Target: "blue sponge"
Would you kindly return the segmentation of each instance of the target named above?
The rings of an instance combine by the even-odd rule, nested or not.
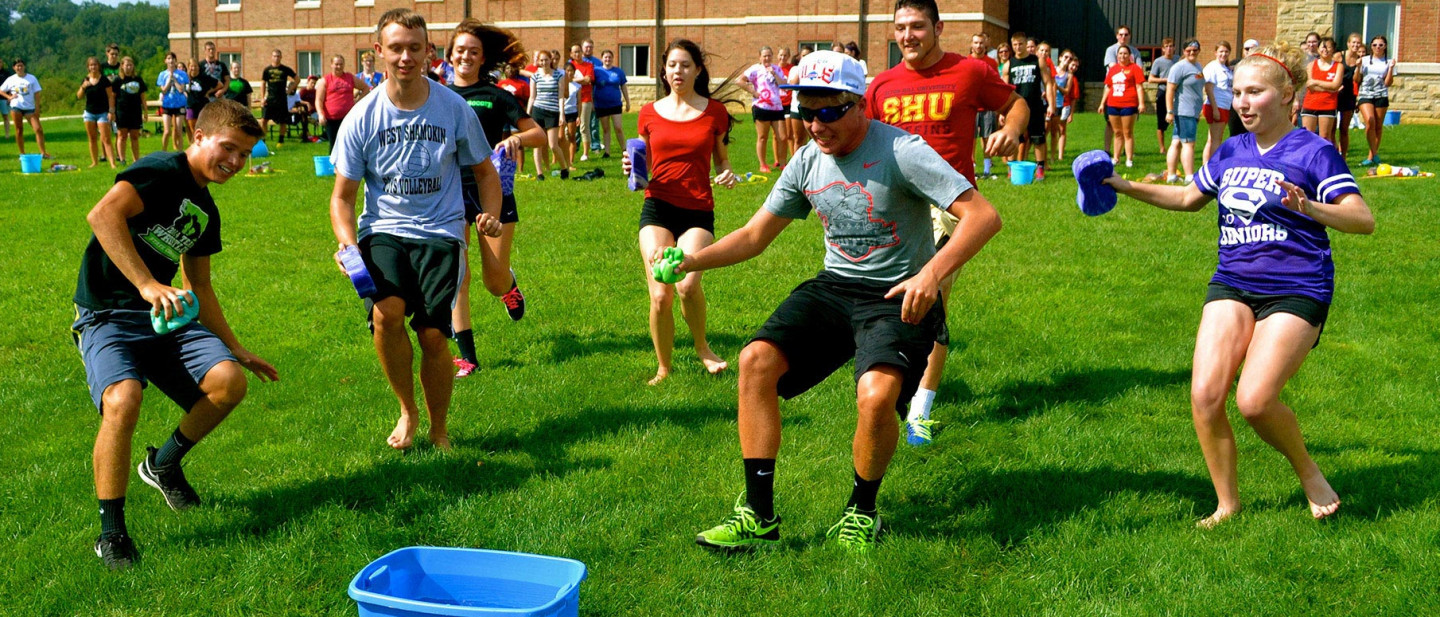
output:
[[[1115,189],[1101,182],[1114,174],[1113,162],[1108,153],[1102,150],[1093,150],[1077,156],[1073,161],[1072,170],[1079,186],[1077,193],[1077,203],[1081,211],[1090,217],[1104,214],[1113,209],[1117,202],[1117,195]]]

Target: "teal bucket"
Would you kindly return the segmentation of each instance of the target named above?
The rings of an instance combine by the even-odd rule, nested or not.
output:
[[[1383,122],[1383,126],[1392,126],[1399,125],[1401,120],[1401,111],[1397,110],[1391,110],[1387,112]]]
[[[1010,180],[1013,185],[1026,185],[1031,184],[1034,180],[1037,164],[1032,162],[1010,162],[1009,166]]]
[[[333,165],[330,160],[329,156],[314,156],[315,173],[317,177],[335,176],[335,170]]]
[[[21,154],[19,158],[22,173],[29,174],[41,173],[43,165],[42,155],[38,154]]]

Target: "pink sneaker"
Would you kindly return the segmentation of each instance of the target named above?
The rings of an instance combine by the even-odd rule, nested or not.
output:
[[[456,380],[467,377],[478,370],[478,365],[463,358],[455,358],[454,363],[458,369],[455,375]]]

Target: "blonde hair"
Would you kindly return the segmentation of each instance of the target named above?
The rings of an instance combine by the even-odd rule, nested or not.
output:
[[[1277,40],[1267,44],[1263,44],[1250,55],[1245,57],[1236,65],[1236,69],[1248,66],[1255,66],[1270,84],[1283,91],[1283,86],[1287,84],[1291,87],[1293,96],[1301,95],[1308,80],[1308,73],[1305,53],[1299,48],[1285,41]]]

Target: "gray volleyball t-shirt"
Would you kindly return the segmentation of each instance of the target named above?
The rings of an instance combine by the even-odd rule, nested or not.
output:
[[[824,225],[825,270],[847,277],[894,284],[915,276],[935,253],[930,214],[931,203],[947,209],[963,192],[974,187],[919,137],[872,119],[863,143],[843,158],[822,154],[813,142],[802,147],[783,171],[762,207],[774,215],[792,219],[805,219],[813,208]]]

